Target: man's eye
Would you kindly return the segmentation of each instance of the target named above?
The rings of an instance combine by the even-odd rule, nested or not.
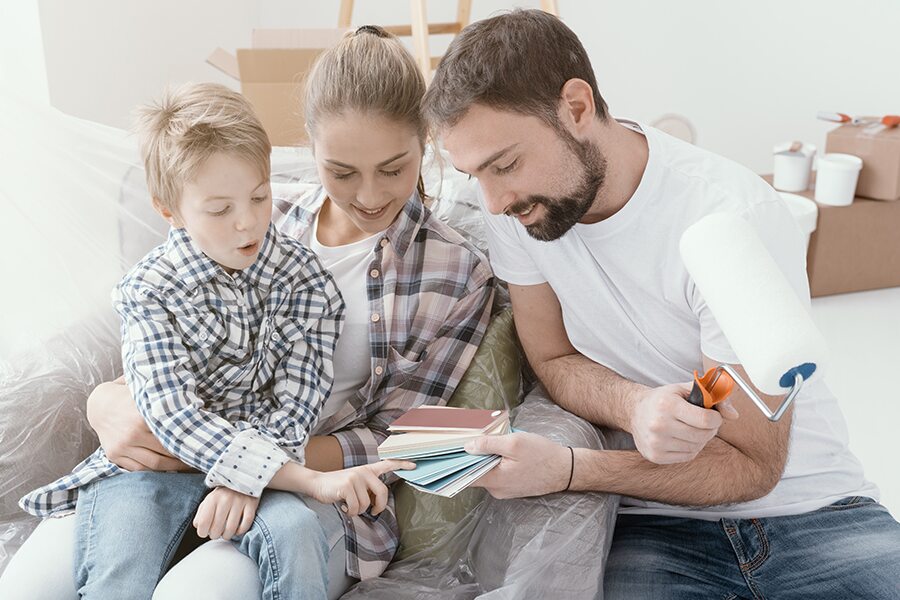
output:
[[[504,167],[497,167],[495,170],[496,173],[500,175],[508,173],[515,169],[519,159],[515,159],[508,165]]]
[[[346,173],[342,173],[332,172],[333,177],[338,180],[343,180],[348,178],[353,175],[353,172]]]

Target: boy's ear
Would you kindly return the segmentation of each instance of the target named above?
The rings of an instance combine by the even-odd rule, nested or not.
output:
[[[153,197],[152,202],[153,206],[157,213],[161,216],[173,227],[180,227],[180,219],[167,207],[161,202],[159,198]]]

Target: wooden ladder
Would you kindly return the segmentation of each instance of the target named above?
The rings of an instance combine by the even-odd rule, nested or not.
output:
[[[429,35],[442,34],[456,35],[470,23],[472,0],[458,0],[456,21],[439,23],[429,23],[427,19],[427,0],[410,0],[411,16],[411,25],[402,25],[382,26],[385,30],[399,37],[411,37],[414,56],[427,82],[430,82],[432,74],[442,56],[431,56],[429,48]],[[354,0],[341,0],[338,22],[338,28],[350,28],[354,4]],[[558,0],[540,0],[541,9],[558,17]]]

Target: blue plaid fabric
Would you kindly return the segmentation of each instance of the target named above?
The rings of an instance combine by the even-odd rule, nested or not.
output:
[[[305,445],[333,383],[332,356],[343,317],[344,304],[332,278],[313,253],[294,240],[283,237],[271,225],[253,266],[230,275],[196,248],[182,229],[171,229],[167,242],[150,253],[128,273],[113,292],[113,303],[122,320],[123,360],[126,381],[145,420],[162,445],[177,458],[206,475],[207,487],[225,486],[243,493],[258,496],[281,466],[289,460],[303,462]],[[74,509],[80,486],[125,471],[108,460],[101,448],[62,478],[25,496],[19,504],[30,513],[42,517]]]
[[[387,426],[411,407],[428,404],[445,404],[452,395],[481,342],[489,320],[495,282],[486,258],[449,226],[435,218],[415,193],[385,234],[376,238],[374,258],[368,268],[369,340],[371,355],[370,378],[353,399],[316,428],[316,433],[333,435],[342,446],[345,468],[378,461],[377,446],[388,436]],[[348,575],[363,579],[381,575],[398,548],[399,534],[392,494],[387,509],[374,519],[368,515],[344,519]],[[322,187],[289,182],[273,185],[274,219],[281,233],[300,239],[307,235],[326,196]]]

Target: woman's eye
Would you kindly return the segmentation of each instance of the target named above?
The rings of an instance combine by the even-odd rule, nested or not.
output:
[[[384,170],[380,172],[387,177],[395,177],[399,175],[401,173],[402,169],[395,169],[397,170],[388,171]]]
[[[495,172],[500,175],[508,173],[512,171],[516,166],[518,162],[518,159],[515,159],[508,165],[504,167],[500,167],[496,168]]]

